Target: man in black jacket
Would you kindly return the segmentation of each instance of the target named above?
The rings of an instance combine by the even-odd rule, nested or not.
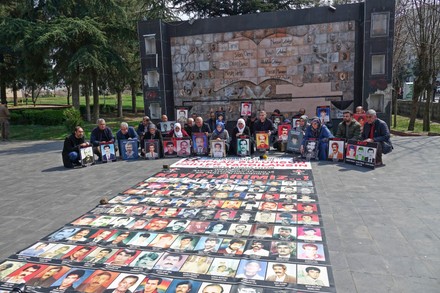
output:
[[[76,165],[81,165],[80,160],[80,147],[86,147],[90,145],[88,142],[85,142],[84,135],[84,131],[81,126],[76,126],[74,132],[69,136],[65,138],[62,154],[63,161],[63,165],[67,168],[72,168]]]

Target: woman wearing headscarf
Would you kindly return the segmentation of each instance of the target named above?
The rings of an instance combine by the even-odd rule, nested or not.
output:
[[[301,153],[304,154],[306,142],[310,139],[314,139],[318,141],[318,154],[319,160],[327,160],[328,144],[329,139],[334,137],[328,128],[324,125],[322,125],[320,120],[318,117],[314,117],[311,122],[311,124],[307,128],[303,140],[301,147]]]
[[[251,153],[253,153],[253,145],[252,141],[250,128],[248,126],[247,127],[244,119],[240,118],[241,119],[238,119],[236,127],[233,130],[231,138],[230,149],[230,154],[232,155],[236,155],[237,153],[237,141],[240,136],[246,136],[250,138],[251,144]]]
[[[167,134],[168,137],[177,138],[189,137],[188,133],[183,129],[182,130],[181,124],[177,122],[177,123],[174,124],[174,128]]]
[[[211,135],[211,141],[216,140],[224,140],[225,142],[226,148],[226,152],[228,152],[229,148],[229,134],[227,130],[226,131],[225,126],[223,122],[218,122],[216,123],[216,127],[214,130]]]
[[[160,157],[164,156],[163,155],[163,138],[161,133],[153,123],[152,123],[148,125],[147,130],[141,142],[141,152],[142,156],[145,156],[145,153],[148,152],[148,147],[145,151],[145,142],[149,140],[157,140],[159,141],[159,145],[158,145]]]

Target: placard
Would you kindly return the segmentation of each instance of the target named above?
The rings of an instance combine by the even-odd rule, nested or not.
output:
[[[353,118],[360,123],[361,127],[361,132],[362,134],[364,123],[365,125],[366,119],[366,115],[365,113],[363,114],[353,114]]]
[[[287,151],[299,153],[302,144],[303,138],[303,132],[292,129],[289,132],[289,134],[287,142]]]
[[[155,139],[150,139],[152,140],[145,140],[144,143],[144,149],[146,153],[145,154],[145,159],[150,160],[159,159],[160,155],[159,140]]]
[[[175,121],[169,121],[165,122],[160,122],[159,125],[160,125],[160,129],[161,133],[167,133],[174,129],[174,127]]]
[[[270,149],[269,142],[269,134],[266,132],[256,132],[255,137],[256,135],[256,146],[257,150],[268,150]]]
[[[176,121],[177,121],[183,125],[186,123],[188,116],[188,109],[186,108],[177,108],[176,111]]]
[[[375,161],[377,150],[377,142],[368,142],[352,140],[347,141],[347,151],[345,161],[346,163],[368,168],[375,169]]]
[[[272,114],[271,119],[275,128],[278,128],[278,125],[282,123],[283,122],[282,120],[283,116],[281,115],[273,115]]]
[[[338,162],[343,161],[344,159],[345,145],[345,140],[340,138],[333,138],[329,140],[328,158],[327,159],[331,161]]]
[[[191,142],[190,138],[176,138],[175,140],[176,144],[177,156],[182,157],[187,157],[191,155]]]
[[[95,163],[94,158],[93,150],[92,146],[87,146],[89,147],[81,148],[80,149],[80,155],[81,165],[84,166],[90,166],[94,164]]]
[[[316,108],[317,116],[320,120],[322,125],[323,124],[328,123],[330,120],[330,107],[328,106],[319,106]]]
[[[163,149],[164,157],[177,157],[176,147],[175,143],[173,139],[164,139],[163,142]]]
[[[207,155],[208,153],[208,139],[205,133],[194,133],[192,134],[193,146],[193,153],[196,155]]]
[[[287,142],[288,138],[289,132],[292,126],[289,124],[281,124],[283,125],[278,125],[278,141]]]
[[[139,155],[138,150],[138,141],[136,140],[121,140],[120,142],[120,146],[121,148],[120,153],[122,157],[123,160],[131,160],[138,159]]]
[[[240,136],[236,138],[237,140],[237,156],[243,157],[245,156],[249,156],[250,154],[250,138],[247,136]]]
[[[220,122],[224,123],[226,126],[226,116],[225,111],[216,111],[215,113],[216,117],[216,121],[217,123]]]
[[[241,108],[240,115],[243,116],[251,116],[252,112],[252,103],[250,102],[242,102],[241,105],[240,110]]]
[[[319,144],[318,140],[311,138],[307,140],[304,145],[304,149],[303,158],[304,156],[307,160],[314,159],[318,159]]]
[[[115,148],[114,144],[101,144],[100,147],[102,157],[102,161],[103,163],[112,162],[116,161]]]
[[[226,150],[225,141],[223,140],[213,140],[210,142],[211,152],[211,156],[215,158],[221,158],[226,156]]]

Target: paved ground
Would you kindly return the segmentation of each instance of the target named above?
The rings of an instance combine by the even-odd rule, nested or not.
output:
[[[408,137],[404,138],[394,138],[395,150],[384,158],[385,166],[374,171],[342,164],[314,162],[313,167],[336,286],[338,293],[373,292],[440,292],[440,195],[440,137]],[[111,196],[150,176],[161,169],[163,164],[171,164],[175,159],[152,161],[120,162],[99,165],[74,170],[62,168],[60,151],[63,142],[43,141],[39,142],[0,142],[0,164],[1,168],[0,191],[0,260],[34,243],[41,238],[94,207],[103,196]]]

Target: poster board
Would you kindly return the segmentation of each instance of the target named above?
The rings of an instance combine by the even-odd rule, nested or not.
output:
[[[176,109],[176,121],[177,121],[183,125],[185,124],[188,118],[188,108],[182,107],[180,107]]]
[[[361,127],[361,132],[362,134],[364,123],[365,125],[366,119],[366,115],[365,113],[363,114],[353,114],[353,118],[360,123]]]
[[[249,156],[250,154],[250,138],[247,136],[240,136],[238,137],[237,138],[237,156]]]
[[[340,162],[344,160],[345,146],[345,140],[341,138],[333,138],[329,140],[328,153],[328,157],[326,158],[330,161],[336,162]]]
[[[226,156],[226,148],[225,141],[223,140],[212,140],[210,143],[211,152],[211,156],[215,158],[222,158]]]
[[[252,103],[250,102],[242,102],[240,106],[240,115],[243,116],[251,116],[252,112]]]
[[[139,155],[138,150],[138,141],[136,140],[121,140],[120,143],[120,148],[121,146],[120,153],[123,160],[133,160],[138,159]]]
[[[316,109],[316,113],[317,117],[321,120],[321,123],[324,124],[330,122],[330,106],[318,106]]]
[[[160,130],[162,134],[170,132],[170,131],[175,128],[174,127],[175,121],[169,121],[165,122],[161,122],[159,123],[160,129]]]
[[[100,144],[100,149],[102,156],[102,161],[103,163],[112,162],[116,161],[115,147],[114,144],[102,144],[101,146]]]
[[[191,155],[191,140],[188,136],[188,138],[176,138],[175,141],[177,156],[182,157],[187,157]]]
[[[216,121],[217,123],[220,122],[224,123],[226,126],[226,115],[225,111],[216,111],[215,113],[216,117]]]
[[[259,150],[268,150],[270,149],[269,140],[269,134],[266,132],[257,132],[255,133],[256,139],[256,149]]]
[[[317,161],[318,157],[319,145],[319,141],[315,139],[311,138],[307,140],[304,145],[304,149],[303,158],[304,156],[307,160],[316,159]]]
[[[89,147],[80,148],[80,157],[81,165],[84,166],[90,166],[94,164],[95,163],[93,150],[92,146],[87,146]]]
[[[271,121],[272,121],[275,128],[278,128],[278,125],[282,123],[283,123],[283,116],[281,115],[272,115],[271,117]]]
[[[278,141],[287,142],[288,140],[289,131],[291,130],[291,124],[281,124],[283,125],[278,125]]]
[[[289,132],[289,134],[287,142],[287,150],[288,152],[292,152],[299,153],[302,144],[303,138],[303,132],[292,129]]]
[[[347,143],[347,151],[345,159],[346,163],[368,168],[373,169],[375,168],[375,161],[377,150],[377,142],[367,142],[361,141],[349,140]]]
[[[163,153],[165,158],[170,157],[177,157],[176,146],[174,140],[170,138],[171,139],[164,139],[163,142]]]
[[[145,154],[145,159],[150,160],[159,159],[160,157],[160,151],[159,140],[157,139],[152,139],[150,140],[145,140],[144,143],[144,149],[146,153]]]
[[[194,154],[197,155],[201,156],[209,154],[208,153],[208,139],[205,133],[193,133],[192,136],[192,145],[193,145],[192,149]]]

